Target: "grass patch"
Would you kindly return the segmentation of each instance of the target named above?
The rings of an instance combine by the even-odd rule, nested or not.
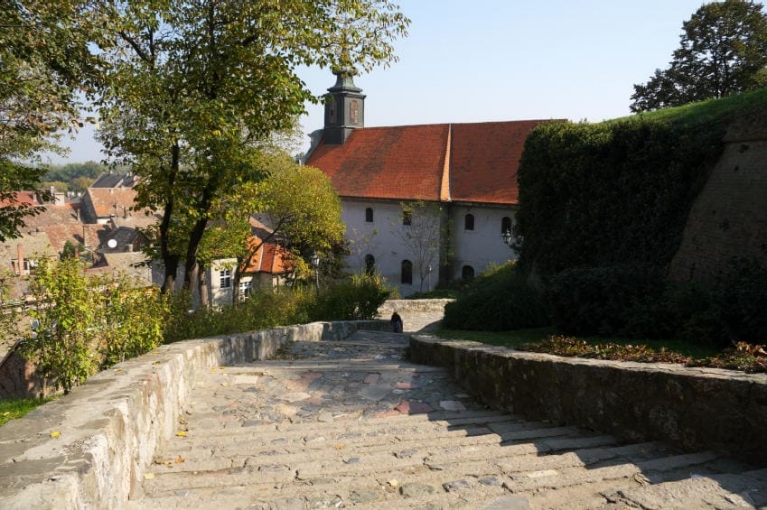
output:
[[[0,427],[11,420],[20,418],[41,405],[55,398],[52,397],[42,399],[38,398],[32,399],[22,399],[0,400]]]

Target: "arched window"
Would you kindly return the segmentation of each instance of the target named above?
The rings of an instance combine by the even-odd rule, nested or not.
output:
[[[375,220],[374,219],[373,209],[369,207],[365,209],[365,220],[366,222],[371,223]]]
[[[368,275],[373,275],[375,271],[375,259],[373,255],[369,254],[368,254],[364,256],[365,269],[365,273]]]
[[[509,232],[511,232],[512,224],[511,218],[507,217],[503,217],[502,219],[501,226],[501,234],[503,234],[508,231]]]
[[[465,230],[474,230],[474,216],[471,214],[467,214],[465,217],[465,221],[464,226]]]
[[[412,276],[413,266],[411,261],[407,260],[403,260],[401,264],[401,283],[404,284],[408,284],[408,285],[412,284]]]
[[[470,280],[474,278],[475,273],[473,267],[468,265],[464,265],[462,269],[462,279],[466,280]]]

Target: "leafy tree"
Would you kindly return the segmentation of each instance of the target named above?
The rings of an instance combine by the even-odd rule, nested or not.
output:
[[[398,223],[392,226],[392,232],[402,243],[414,258],[414,270],[420,279],[419,291],[423,292],[424,282],[439,262],[439,252],[443,231],[441,218],[442,214],[441,208],[437,203],[418,202],[402,204],[403,214],[409,218],[409,225],[403,227]]]
[[[90,52],[89,43],[99,43],[99,18],[95,0],[70,0],[59,2],[39,0],[14,0],[0,3],[0,241],[17,236],[25,215],[39,213],[40,209],[17,203],[14,191],[36,189],[44,170],[19,162],[26,160],[31,161],[43,150],[62,152],[54,143],[62,129],[76,129],[80,124],[79,91],[95,90],[99,82],[99,60],[95,52]]]
[[[45,181],[59,181],[70,182],[82,177],[88,178],[92,180],[96,178],[107,171],[107,168],[102,164],[92,161],[81,163],[71,163],[61,166],[54,166],[48,169],[44,177]]]
[[[297,272],[305,274],[308,270],[304,261],[314,252],[322,253],[325,258],[332,254],[334,246],[342,242],[344,230],[341,214],[340,200],[328,177],[318,169],[297,164],[285,154],[264,155],[262,163],[268,176],[259,182],[251,181],[236,187],[214,207],[218,214],[226,220],[224,225],[209,229],[204,238],[200,252],[207,261],[217,258],[233,257],[237,259],[232,286],[237,289],[241,277],[249,262],[264,243],[277,241],[284,249],[283,254],[286,258],[292,258]],[[271,232],[256,242],[251,236],[251,224],[248,220],[253,213],[270,228]]]
[[[631,108],[632,112],[647,111],[709,99],[718,98],[767,86],[767,16],[762,10],[763,4],[739,0],[727,0],[702,5],[683,26],[680,49],[675,50],[668,69],[656,71],[646,84],[634,85]]]
[[[199,247],[212,213],[213,204],[235,186],[264,176],[252,166],[260,145],[274,133],[290,129],[304,109],[304,101],[316,99],[296,73],[300,65],[351,69],[354,65],[364,70],[395,60],[391,41],[405,34],[409,21],[389,0],[267,0],[248,2],[229,0],[165,0],[138,0],[117,4],[113,19],[119,38],[117,46],[106,55],[112,66],[108,79],[110,85],[99,106],[105,122],[101,137],[109,154],[132,167],[136,174],[147,177],[138,187],[138,203],[163,212],[159,228],[159,250],[165,269],[164,291],[173,289],[178,265],[184,260],[186,289],[196,280]],[[188,235],[173,239],[179,213],[193,222]],[[172,249],[174,241],[184,245],[183,255]]]

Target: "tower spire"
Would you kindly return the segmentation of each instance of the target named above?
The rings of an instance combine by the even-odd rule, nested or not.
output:
[[[326,144],[343,144],[350,135],[354,129],[364,127],[364,100],[366,96],[361,93],[362,89],[356,86],[353,81],[354,69],[349,67],[342,67],[332,71],[336,78],[335,86],[329,88],[325,98],[325,115],[324,128],[325,134],[324,139]]]

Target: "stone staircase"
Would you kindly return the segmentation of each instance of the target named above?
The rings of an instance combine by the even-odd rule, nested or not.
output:
[[[213,369],[195,382],[193,399],[179,425],[179,432],[159,450],[140,487],[135,488],[129,508],[290,510],[321,508],[422,509],[464,508],[490,510],[540,508],[585,509],[754,508],[767,507],[767,470],[757,470],[718,452],[685,453],[663,443],[624,444],[613,437],[575,428],[529,420],[488,409],[454,384],[443,369],[405,362],[408,335],[361,331],[342,342],[295,342],[272,361]]]

